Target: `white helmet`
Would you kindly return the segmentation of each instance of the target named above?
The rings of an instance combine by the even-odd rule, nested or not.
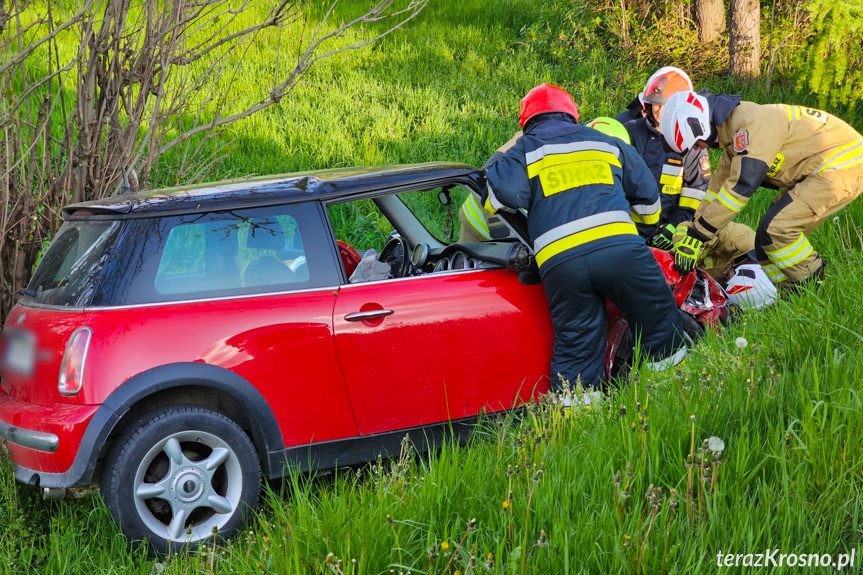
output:
[[[682,153],[689,149],[699,140],[705,141],[709,138],[711,133],[709,104],[707,98],[691,91],[672,93],[661,116],[659,130],[666,142],[675,152]]]
[[[736,268],[734,276],[729,280],[726,289],[729,301],[745,309],[752,309],[759,310],[774,303],[777,298],[777,290],[759,264],[751,263],[741,265]]]

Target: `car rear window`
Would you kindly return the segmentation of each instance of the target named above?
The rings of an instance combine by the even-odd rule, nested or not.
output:
[[[79,221],[64,223],[41,260],[28,287],[35,293],[34,298],[37,303],[52,305],[81,307],[88,305],[98,284],[103,267],[119,232],[120,223],[116,221]]]

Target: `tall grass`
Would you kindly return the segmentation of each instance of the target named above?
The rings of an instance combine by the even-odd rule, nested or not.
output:
[[[533,406],[521,415],[482,423],[469,446],[445,445],[435,453],[418,456],[406,446],[400,458],[317,478],[297,474],[269,485],[253,526],[231,544],[213,543],[196,555],[181,547],[167,559],[151,560],[128,546],[97,497],[40,503],[34,489],[14,485],[9,466],[0,467],[0,573],[173,573],[437,573],[715,573],[717,553],[751,553],[779,547],[782,553],[843,554],[858,545],[863,525],[863,409],[861,405],[863,288],[863,209],[858,201],[816,232],[811,240],[830,264],[825,290],[786,299],[761,313],[748,313],[721,333],[708,333],[679,371],[660,376],[640,372],[597,407],[565,416],[549,405]],[[626,56],[596,48],[576,64],[534,50],[523,31],[541,22],[543,2],[515,0],[506,3],[436,1],[407,29],[363,51],[340,55],[315,68],[288,101],[232,129],[235,140],[216,177],[355,165],[452,160],[479,165],[514,132],[519,98],[540,81],[554,82],[573,92],[585,118],[620,111],[652,70],[626,70]],[[772,194],[762,190],[740,217],[751,224],[763,213]],[[710,78],[708,83],[764,100],[758,85],[735,86]],[[251,61],[238,94],[262,81]],[[782,86],[770,99],[802,103],[801,97]],[[762,568],[747,573],[789,573],[797,569]],[[476,354],[496,342],[477,342]],[[276,48],[264,45],[260,57]]]

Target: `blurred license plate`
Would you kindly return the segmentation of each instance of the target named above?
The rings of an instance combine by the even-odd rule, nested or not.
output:
[[[23,334],[9,334],[6,344],[6,351],[3,363],[8,369],[28,375],[32,374],[35,362],[35,345],[33,339]]]

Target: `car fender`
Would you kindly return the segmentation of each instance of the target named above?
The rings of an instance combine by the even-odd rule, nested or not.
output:
[[[140,373],[127,380],[111,393],[99,407],[88,425],[71,468],[63,473],[27,473],[25,478],[24,470],[16,470],[16,476],[21,482],[33,484],[38,474],[41,487],[72,487],[92,484],[94,473],[102,448],[124,416],[137,405],[153,395],[166,390],[193,387],[217,390],[231,396],[248,416],[253,442],[259,450],[261,463],[265,473],[269,472],[269,455],[274,452],[281,453],[284,449],[282,435],[274,414],[262,394],[246,380],[235,373],[221,367],[197,362],[188,362],[163,365]]]

